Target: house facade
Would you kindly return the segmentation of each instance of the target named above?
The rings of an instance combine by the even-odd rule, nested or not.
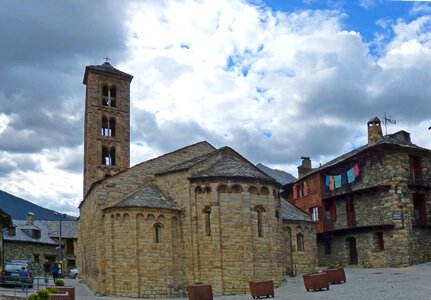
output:
[[[12,220],[10,216],[7,213],[0,209],[0,228],[2,229],[0,232],[0,268],[3,268],[4,266],[4,246],[3,229],[7,228],[8,227],[12,224]]]
[[[306,253],[317,253],[313,222],[301,212],[291,213],[292,205],[282,205],[279,192],[280,184],[256,167],[234,150],[228,147],[216,148],[204,141],[184,147],[129,168],[130,130],[130,83],[133,77],[112,67],[109,63],[95,66],[87,66],[84,77],[86,96],[84,162],[84,196],[80,206],[78,249],[78,265],[82,280],[97,294],[144,298],[185,296],[187,284],[210,283],[216,295],[247,293],[249,281],[272,279],[277,287],[288,273],[311,271],[315,266],[316,260],[305,258]],[[292,250],[298,252],[298,258],[292,254]]]
[[[340,156],[316,169],[312,169],[310,159],[304,156],[302,165],[298,169],[300,178],[284,186],[282,195],[297,206],[310,214],[316,224],[319,265],[358,265],[368,267],[399,267],[425,262],[431,260],[431,192],[431,150],[414,145],[411,141],[409,133],[402,131],[383,136],[379,118],[373,118],[368,123],[368,144]]]

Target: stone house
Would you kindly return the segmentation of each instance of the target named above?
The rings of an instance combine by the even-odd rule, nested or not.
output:
[[[250,280],[272,279],[279,286],[287,273],[309,271],[315,267],[316,259],[305,259],[306,253],[315,256],[317,250],[314,229],[308,217],[280,198],[279,190],[281,185],[256,167],[234,150],[228,147],[216,148],[204,141],[176,150],[129,168],[130,130],[130,83],[133,77],[112,67],[108,62],[98,66],[87,66],[84,77],[86,87],[84,161],[84,197],[79,207],[80,215],[78,226],[78,265],[81,277],[92,290],[98,294],[146,298],[184,296],[187,284],[204,283],[211,284],[216,295],[247,293]],[[297,257],[291,251],[300,252]]]
[[[42,265],[45,259],[52,261],[56,260],[56,248],[59,243],[49,236],[49,231],[42,221],[34,219],[34,215],[29,212],[26,220],[19,220],[13,219],[12,224],[3,231],[4,245],[4,262],[18,259],[27,260],[32,264],[33,272],[37,275],[42,275]]]
[[[6,228],[12,224],[12,221],[10,215],[7,214],[7,213],[0,209],[0,228],[3,230],[0,230],[0,268],[3,268],[4,266],[4,246],[3,229]]]
[[[64,271],[63,273],[66,274],[72,268],[76,267],[76,259],[77,239],[78,235],[77,228],[77,221],[61,220],[61,233],[60,230],[60,221],[52,221],[46,220],[42,221],[48,230],[50,238],[54,239],[59,244],[61,239],[61,244],[63,245],[62,252],[62,267]],[[57,260],[58,258],[58,250],[57,252]]]
[[[283,186],[283,197],[303,210],[308,212],[316,224],[319,265],[339,264],[344,265],[353,264],[368,267],[397,267],[426,262],[431,259],[431,193],[431,150],[420,147],[412,143],[408,132],[402,131],[383,136],[379,118],[373,118],[368,123],[368,144],[340,156],[318,168],[312,169],[310,159],[304,156],[302,165],[298,167],[299,179]]]

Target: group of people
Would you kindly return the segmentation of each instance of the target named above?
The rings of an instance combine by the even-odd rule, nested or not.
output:
[[[50,264],[48,260],[45,260],[45,262],[43,265],[44,273],[44,277],[45,283],[48,283],[50,274],[53,276],[54,283],[56,281],[59,275],[59,266],[57,262],[55,262],[52,264]]]

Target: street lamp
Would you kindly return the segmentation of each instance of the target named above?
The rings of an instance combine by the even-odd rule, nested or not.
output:
[[[62,236],[62,218],[66,218],[66,214],[64,213],[54,212],[55,215],[59,216],[59,238],[58,243],[59,241],[58,252],[58,256],[60,275],[62,272],[62,261],[63,257]]]

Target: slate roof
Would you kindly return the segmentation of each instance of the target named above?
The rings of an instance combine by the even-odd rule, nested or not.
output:
[[[256,178],[267,181],[271,181],[276,182],[273,178],[261,171],[253,165],[242,160],[229,157],[225,157],[217,161],[213,165],[206,169],[192,174],[191,178],[214,177],[241,177]]]
[[[207,159],[212,156],[219,151],[217,150],[214,151],[203,155],[202,155],[179,164],[174,166],[159,173],[157,174],[161,174],[179,171],[188,169]]]
[[[78,239],[77,221],[63,221],[62,219],[61,226],[62,227],[61,234],[62,238]],[[42,221],[48,230],[49,232],[49,236],[51,237],[58,238],[59,236],[59,232],[60,226],[59,221]]]
[[[83,83],[86,84],[89,70],[101,71],[104,72],[109,73],[115,76],[115,77],[119,77],[128,81],[131,82],[133,78],[133,76],[127,73],[121,71],[113,67],[110,63],[106,62],[101,65],[92,65],[86,66],[86,68],[84,76]]]
[[[304,212],[292,204],[287,201],[283,200],[281,200],[281,209],[280,207],[281,212],[281,216],[283,220],[302,221],[307,221],[311,222],[312,221],[309,215],[308,215]]]
[[[314,174],[327,168],[334,166],[355,156],[362,152],[375,147],[383,145],[393,145],[406,148],[413,149],[429,151],[431,152],[431,150],[421,147],[411,143],[408,132],[402,130],[393,134],[389,134],[384,136],[379,140],[375,143],[371,144],[367,144],[360,147],[344,154],[328,162],[317,168],[313,169],[302,177],[294,181],[290,182],[285,185],[286,186],[292,185],[294,183],[298,182],[312,174]]]
[[[24,242],[28,243],[29,242],[33,243],[46,244],[57,245],[58,242],[49,237],[49,231],[42,221],[38,220],[34,220],[34,225],[28,225],[26,220],[19,220],[13,219],[13,223],[16,227],[16,233],[14,236],[8,235],[7,229],[3,229],[4,241]],[[41,233],[41,238],[33,238],[31,234],[31,230],[38,229]],[[30,232],[26,234],[26,230],[29,230]]]
[[[130,196],[126,198],[120,202],[108,208],[131,207],[153,208],[157,208],[175,210],[180,210],[180,208],[176,202],[171,198],[162,192],[158,185],[154,182],[153,182],[146,185]]]

